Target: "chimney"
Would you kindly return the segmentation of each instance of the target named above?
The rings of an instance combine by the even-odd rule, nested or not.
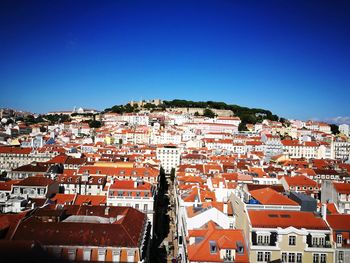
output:
[[[138,184],[138,183],[135,179],[134,184],[134,188],[137,188]]]

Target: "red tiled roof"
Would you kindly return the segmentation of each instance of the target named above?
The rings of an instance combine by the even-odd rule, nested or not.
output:
[[[150,191],[152,188],[152,184],[151,184],[147,182],[139,182],[141,183],[131,180],[117,180],[110,186],[110,190],[145,190]]]
[[[327,206],[327,211],[328,213],[333,215],[335,214],[339,214],[339,213],[334,203],[328,203]]]
[[[52,222],[44,223],[35,219],[27,220],[21,223],[14,235],[13,240],[36,240],[44,245],[87,246],[134,247],[138,247],[142,239],[145,225],[146,215],[133,208],[116,210],[122,212],[122,218],[114,223],[87,223],[65,222]],[[86,211],[84,215],[91,215]],[[103,207],[101,211],[105,211],[105,207]]]
[[[188,246],[188,255],[189,261],[194,262],[223,262],[223,259],[220,259],[220,249],[236,249],[238,241],[243,247],[243,253],[241,254],[236,253],[235,262],[249,262],[249,260],[242,231],[243,230],[229,229],[221,229],[217,228],[214,222],[210,221],[205,229],[191,230],[189,232],[189,237],[203,237],[200,241],[194,243]],[[210,248],[210,241],[215,243],[216,247],[216,252],[211,254]]]
[[[327,221],[330,226],[333,230],[344,230],[349,232],[350,230],[350,215],[346,214],[337,214],[335,215],[327,215],[326,218]]]
[[[281,142],[283,145],[284,146],[300,146],[300,144],[298,140],[281,140]]]
[[[76,194],[56,194],[52,199],[51,197],[51,201],[55,202],[55,204],[64,204],[62,205],[69,204],[73,204],[73,202],[76,196]]]
[[[0,155],[1,153],[4,154],[27,154],[27,155],[31,153],[32,149],[33,148],[21,148],[5,146],[0,146]]]
[[[250,192],[251,196],[258,201],[263,205],[290,205],[295,206],[299,204],[292,200],[278,192],[268,187],[266,188],[259,189],[251,191]]]
[[[292,187],[299,186],[315,187],[318,185],[315,181],[311,179],[306,176],[302,175],[298,175],[300,176],[292,176],[294,177],[289,176],[285,176],[283,177],[286,181],[289,186],[294,186]]]
[[[10,180],[8,181],[0,181],[0,191],[11,191],[12,189],[12,185],[17,183],[21,181],[19,180]]]
[[[78,195],[75,200],[74,205],[84,205],[84,204],[88,205],[97,206],[102,205],[106,205],[106,196],[96,195]]]
[[[37,176],[33,176],[22,180],[14,185],[19,186],[47,186],[55,183],[56,182],[50,179],[51,178]]]
[[[338,193],[345,194],[350,194],[350,183],[333,183],[335,189]]]
[[[119,168],[112,167],[96,166],[86,165],[79,168],[78,174],[82,174],[86,172],[90,174],[96,174],[112,176],[126,176],[131,177],[129,176],[142,177],[157,177],[159,174],[159,170],[150,167],[132,168],[127,167],[125,168],[117,167]]]
[[[46,162],[49,163],[55,164],[54,163],[60,164],[64,164],[68,158],[69,157],[65,154],[61,154],[57,156],[56,156],[50,160]]]
[[[256,228],[277,228],[275,227],[287,228],[291,226],[298,229],[304,228],[306,229],[325,230],[329,229],[326,224],[322,218],[317,216],[311,212],[293,211],[269,210],[249,210],[248,212],[252,226]]]

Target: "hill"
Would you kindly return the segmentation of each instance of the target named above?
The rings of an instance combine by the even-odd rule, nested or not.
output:
[[[110,108],[105,109],[104,113],[105,112],[125,113],[138,112],[142,109],[150,110],[151,112],[157,110],[165,110],[169,108],[176,108],[180,107],[189,108],[197,108],[216,109],[229,110],[233,111],[234,115],[240,117],[242,124],[242,129],[248,122],[253,124],[264,121],[262,120],[267,119],[274,121],[278,121],[285,122],[285,119],[278,116],[274,114],[268,110],[256,108],[250,108],[232,104],[226,104],[225,102],[205,101],[207,102],[200,101],[198,102],[186,100],[175,99],[170,101],[163,101],[163,103],[157,106],[151,103],[147,103],[141,108],[136,105],[131,106],[130,104],[122,105],[116,105]]]

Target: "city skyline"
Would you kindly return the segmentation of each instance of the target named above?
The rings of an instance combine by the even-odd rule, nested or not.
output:
[[[165,3],[158,1],[106,1],[100,2],[64,1],[54,2],[36,1],[29,3],[22,1],[3,1],[0,10],[0,30],[2,37],[0,48],[0,82],[2,94],[0,101],[0,107],[8,107],[40,113],[83,106],[100,110],[132,100],[159,98],[166,100],[183,99],[198,101],[221,101],[231,104],[270,110],[281,117],[332,121],[341,120],[348,123],[350,114],[347,102],[350,95],[349,78],[350,59],[349,18],[350,4],[345,1],[326,2],[322,1],[295,1],[291,2],[271,1],[218,1],[169,1]]]

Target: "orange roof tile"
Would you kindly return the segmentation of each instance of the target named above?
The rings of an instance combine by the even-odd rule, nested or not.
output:
[[[329,229],[323,219],[311,212],[295,211],[268,210],[267,210],[249,210],[248,212],[252,226],[256,228],[275,228],[279,227],[283,228],[287,228],[291,226],[298,229],[304,228],[307,229],[314,229],[327,230]]]
[[[241,254],[236,253],[235,262],[249,262],[249,260],[242,231],[243,230],[229,229],[220,229],[216,226],[214,222],[210,221],[205,229],[193,230],[189,230],[189,237],[203,237],[198,241],[188,246],[188,255],[189,261],[194,262],[221,262],[225,261],[220,257],[220,249],[236,249],[239,242],[243,247],[243,253]],[[210,251],[210,240],[216,247],[216,252],[214,253]]]
[[[280,193],[268,187],[264,188],[250,191],[251,196],[258,201],[259,201],[260,204],[265,205],[288,205],[295,206],[299,204]]]
[[[96,206],[105,205],[106,205],[106,196],[94,195],[78,195],[75,200],[74,205],[83,205],[83,204]]]
[[[350,194],[350,183],[333,183],[335,189],[338,193],[345,194]]]

